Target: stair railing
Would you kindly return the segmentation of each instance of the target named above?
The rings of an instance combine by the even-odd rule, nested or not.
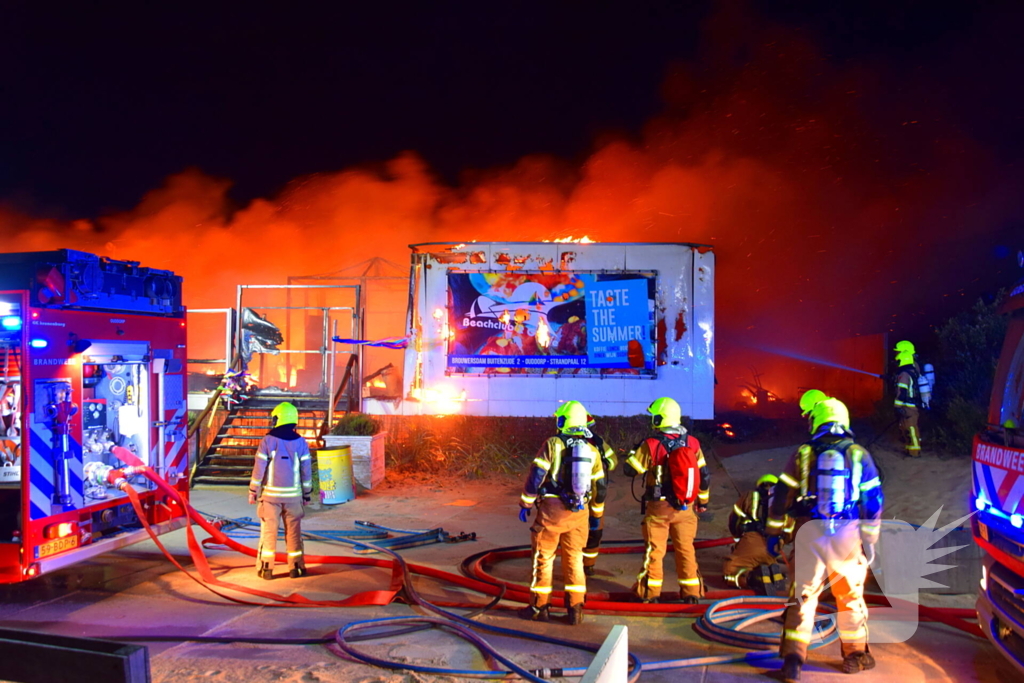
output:
[[[189,489],[193,488],[195,474],[204,455],[203,441],[201,432],[204,422],[208,422],[207,429],[211,427],[215,418],[220,403],[219,399],[226,389],[223,380],[214,392],[206,406],[196,418],[186,434],[189,442],[196,433],[201,433],[195,444],[195,451],[189,475]],[[240,355],[234,355],[228,370],[234,370],[236,366],[242,364]]]

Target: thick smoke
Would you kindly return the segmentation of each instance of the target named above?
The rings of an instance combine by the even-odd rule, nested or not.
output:
[[[783,345],[795,351],[829,353],[829,343],[856,335],[919,332],[945,298],[962,295],[981,268],[967,264],[990,233],[1020,212],[1019,198],[1008,190],[1017,184],[984,148],[956,129],[933,94],[939,83],[917,82],[896,91],[891,73],[835,66],[799,33],[776,27],[755,27],[717,18],[709,24],[703,60],[671,67],[663,86],[665,110],[637,135],[607,135],[579,165],[535,154],[508,168],[467,172],[459,188],[443,185],[415,152],[406,152],[383,164],[297,178],[275,196],[235,208],[227,196],[230,182],[192,169],[172,176],[127,212],[64,223],[0,211],[4,251],[74,248],[173,270],[184,276],[189,307],[230,307],[237,283],[284,283],[288,276],[331,272],[378,255],[405,265],[411,242],[537,240],[585,234],[598,241],[693,242],[714,245],[717,255],[717,332],[720,403],[730,406],[738,397],[738,383],[752,379],[746,365],[756,364],[769,388],[791,398],[800,387],[820,383],[815,367],[751,355],[750,348]],[[394,334],[402,334],[402,320],[396,315]]]

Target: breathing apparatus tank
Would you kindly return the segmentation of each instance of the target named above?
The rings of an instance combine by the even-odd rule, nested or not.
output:
[[[816,478],[817,490],[816,510],[819,516],[831,522],[840,517],[848,507],[849,503],[848,489],[850,474],[843,452],[833,449],[822,451],[817,457]]]
[[[921,371],[918,377],[918,390],[922,407],[929,410],[936,377],[933,364],[925,363],[922,367]]]
[[[575,512],[584,509],[591,489],[594,461],[598,455],[596,450],[584,437],[571,437],[566,440],[566,447],[569,464],[569,479],[566,494],[566,505]]]

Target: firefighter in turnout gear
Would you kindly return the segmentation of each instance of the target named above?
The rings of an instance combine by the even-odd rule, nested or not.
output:
[[[531,527],[532,562],[531,603],[519,612],[522,618],[548,622],[554,558],[561,546],[565,599],[569,622],[574,625],[582,623],[587,579],[583,567],[583,550],[588,534],[588,516],[602,516],[606,491],[606,482],[601,455],[592,442],[593,436],[588,427],[589,415],[581,403],[571,400],[556,413],[556,422],[559,434],[546,440],[531,465],[520,501],[520,521],[527,522],[530,510],[536,507],[537,515]]]
[[[736,542],[723,564],[723,575],[726,581],[739,588],[748,588],[761,595],[784,595],[786,588],[786,577],[778,562],[778,547],[791,541],[795,523],[793,518],[788,517],[782,536],[766,537],[770,506],[778,478],[770,473],[759,478],[755,489],[745,494],[734,506],[729,518],[729,529]]]
[[[277,424],[261,441],[257,451],[250,484],[249,503],[258,504],[257,511],[261,524],[260,541],[257,556],[257,568],[259,576],[264,579],[272,579],[275,560],[277,535],[280,522],[284,523],[288,566],[291,578],[298,578],[306,575],[301,534],[301,520],[304,515],[303,503],[309,503],[312,490],[311,454],[306,441],[296,430],[298,411],[293,404],[285,402],[275,407],[271,414]]]
[[[593,497],[590,502],[588,525],[589,530],[586,544],[583,551],[584,573],[588,576],[594,576],[596,572],[596,564],[600,549],[604,524],[604,501],[598,502]],[[593,434],[590,441],[600,453],[605,474],[605,484],[610,483],[610,475],[617,465],[617,457],[613,448],[601,437],[593,433],[595,420],[591,416],[588,421],[588,427]],[[567,402],[558,410],[561,411],[572,402]],[[556,411],[555,416],[560,414]]]
[[[825,393],[817,389],[810,389],[804,392],[799,400],[799,405],[801,409],[801,416],[809,418],[812,409],[818,403],[829,398]]]
[[[663,576],[663,561],[670,536],[673,544],[681,601],[695,604],[703,594],[703,583],[699,572],[693,543],[698,525],[697,513],[705,511],[709,501],[710,477],[699,442],[681,425],[681,409],[675,400],[665,397],[654,401],[648,408],[655,434],[639,444],[624,463],[624,472],[629,476],[644,475],[645,490],[641,509],[643,515],[642,528],[645,545],[644,561],[633,590],[643,603],[658,600],[662,592]]]
[[[920,399],[918,387],[920,371],[916,361],[916,349],[910,341],[903,340],[897,343],[894,349],[896,353],[896,361],[899,367],[895,382],[895,394],[894,405],[907,455],[911,457],[920,457],[921,441],[919,426]]]
[[[768,523],[768,534],[781,535],[789,525],[788,517],[796,517],[795,550],[791,564],[794,579],[785,616],[780,655],[784,660],[781,678],[786,682],[798,681],[812,635],[818,599],[828,582],[837,603],[837,619],[845,673],[854,673],[873,668],[876,664],[868,648],[867,610],[863,595],[868,566],[873,559],[880,528],[883,500],[879,473],[868,451],[854,442],[846,406],[838,399],[827,399],[814,406],[811,412],[811,439],[800,447],[790,459],[777,484]]]

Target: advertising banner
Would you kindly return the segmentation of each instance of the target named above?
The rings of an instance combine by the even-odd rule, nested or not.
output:
[[[449,272],[448,277],[448,313],[449,333],[447,363],[450,373],[493,374],[654,375],[656,274],[649,272],[512,272]]]

